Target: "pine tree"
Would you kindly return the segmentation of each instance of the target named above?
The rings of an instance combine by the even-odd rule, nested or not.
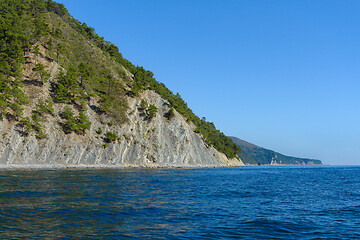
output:
[[[91,123],[88,118],[82,110],[76,118],[76,132],[79,134],[85,135],[85,129],[90,130],[91,124]]]

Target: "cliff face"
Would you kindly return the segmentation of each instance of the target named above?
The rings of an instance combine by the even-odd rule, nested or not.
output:
[[[205,146],[200,136],[193,132],[194,126],[189,125],[180,114],[175,111],[174,117],[169,120],[163,116],[168,110],[168,105],[159,95],[151,91],[145,91],[138,98],[129,98],[128,122],[120,126],[116,124],[109,126],[109,120],[104,116],[99,116],[91,107],[85,112],[92,123],[91,129],[84,136],[73,133],[65,135],[60,126],[61,118],[49,116],[44,124],[44,129],[48,136],[44,139],[36,139],[34,134],[25,135],[17,125],[7,120],[0,121],[0,166],[5,167],[64,167],[68,166],[77,167],[85,166],[94,167],[206,167],[239,166],[243,165],[242,161],[236,159],[230,160],[224,155],[212,147]],[[145,99],[158,108],[158,113],[150,120],[145,120],[144,113],[138,109],[141,99]],[[110,131],[115,132],[119,138],[104,148],[104,135],[95,132],[100,127],[103,132]],[[56,103],[55,111],[60,112],[62,106]]]
[[[124,58],[117,47],[96,34],[94,29],[73,18],[62,5],[51,1],[33,1],[30,8],[27,1],[20,0],[4,6],[4,13],[0,20],[15,23],[7,25],[1,40],[10,42],[1,49],[2,60],[0,66],[0,167],[56,167],[75,166],[112,167],[211,167],[244,165],[239,158],[228,160],[227,156],[235,157],[239,149],[231,140],[217,130],[214,125],[202,120],[194,114],[181,97],[172,93],[165,85],[156,81],[152,72],[130,62]]]

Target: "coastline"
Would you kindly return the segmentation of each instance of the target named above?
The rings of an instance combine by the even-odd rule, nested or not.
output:
[[[288,165],[284,164],[252,165],[237,165],[239,166],[231,165],[222,165],[212,166],[208,165],[186,166],[187,165],[181,166],[173,166],[169,165],[157,166],[154,165],[150,166],[118,165],[109,165],[103,164],[91,165],[81,164],[77,165],[71,164],[67,165],[61,164],[12,164],[14,165],[6,164],[0,164],[0,171],[7,170],[87,170],[85,169],[94,170],[119,169],[164,169],[199,169],[222,168],[231,168],[254,167],[304,167],[308,166],[311,167],[318,166],[316,167],[328,166],[332,165],[316,164],[302,165],[290,164]]]
[[[7,170],[82,170],[91,169],[95,170],[108,169],[196,169],[219,168],[235,168],[246,167],[246,165],[236,166],[222,165],[224,166],[166,166],[136,166],[114,165],[83,165],[85,164],[77,165],[73,165],[51,164],[43,164],[19,165],[21,164],[8,165],[0,164],[0,171]]]

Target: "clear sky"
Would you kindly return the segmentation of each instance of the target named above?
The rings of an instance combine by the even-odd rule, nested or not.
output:
[[[59,0],[70,12],[72,16],[94,28],[99,35],[118,46],[123,56],[135,64],[143,66],[154,73],[157,80],[166,84],[169,89],[180,94],[197,115],[215,123],[216,127],[228,135],[237,137],[255,144],[287,155],[320,159],[326,164],[360,164],[360,0],[303,0],[299,1],[281,0],[119,0]]]

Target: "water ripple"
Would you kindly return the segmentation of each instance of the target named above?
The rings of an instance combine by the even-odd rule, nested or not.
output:
[[[93,238],[118,239],[230,239],[234,238],[247,239],[360,239],[360,167],[251,167],[230,169],[144,170],[60,170],[25,170],[0,171],[0,239],[44,239],[48,238],[75,239]]]

